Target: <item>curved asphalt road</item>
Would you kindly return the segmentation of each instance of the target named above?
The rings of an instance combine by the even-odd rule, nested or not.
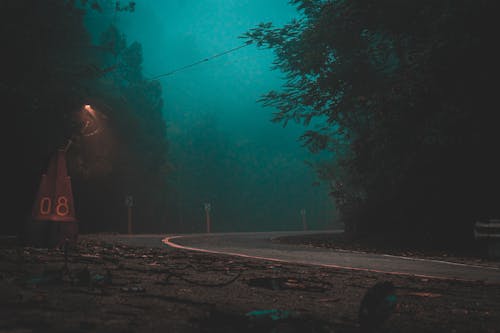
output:
[[[280,244],[271,241],[275,237],[299,234],[304,234],[304,232],[260,232],[258,233],[223,233],[169,236],[164,239],[162,243],[175,248],[180,248],[194,251],[223,254],[285,262],[316,265],[325,267],[349,269],[353,270],[415,276],[429,278],[449,279],[471,281],[482,281],[495,284],[500,283],[500,268],[455,263],[443,261],[356,252],[334,250],[330,249],[314,248],[308,246]]]

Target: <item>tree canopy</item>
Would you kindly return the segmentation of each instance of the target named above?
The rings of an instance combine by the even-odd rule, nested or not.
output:
[[[275,68],[286,74],[287,82],[280,91],[271,91],[262,98],[263,104],[275,107],[274,121],[285,124],[291,120],[308,126],[301,139],[312,151],[330,154],[330,159],[316,165],[317,170],[329,184],[347,229],[360,234],[377,230],[416,233],[435,236],[450,234],[471,238],[473,221],[479,218],[498,216],[499,165],[495,156],[499,141],[495,130],[496,108],[495,98],[497,55],[494,51],[496,15],[499,5],[496,1],[402,0],[291,0],[300,12],[300,18],[278,28],[271,23],[262,23],[241,37],[275,51]]]
[[[0,83],[0,93],[9,117],[9,125],[16,130],[8,145],[13,166],[10,177],[16,181],[11,190],[13,207],[19,220],[29,216],[41,175],[46,170],[48,160],[56,150],[65,146],[70,138],[74,140],[67,154],[69,173],[72,177],[76,209],[82,231],[125,231],[126,227],[125,195],[132,194],[138,206],[133,215],[141,222],[134,231],[165,231],[166,198],[168,165],[166,127],[162,115],[163,100],[160,83],[145,79],[142,75],[142,51],[139,42],[129,43],[121,32],[111,24],[98,41],[93,41],[84,22],[85,15],[91,12],[97,15],[111,5],[114,11],[134,11],[134,2],[103,1],[16,0],[2,2],[0,10],[2,28],[0,32],[4,45]],[[85,104],[91,105],[100,123],[82,135],[82,128],[87,126],[81,116]],[[15,232],[22,223],[7,221],[2,226],[2,232]]]

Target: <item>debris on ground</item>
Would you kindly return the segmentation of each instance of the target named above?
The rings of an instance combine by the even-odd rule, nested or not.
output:
[[[359,312],[359,321],[362,332],[376,332],[381,328],[396,308],[397,300],[395,292],[395,287],[391,281],[383,281],[378,282],[367,290],[361,301]]]
[[[245,316],[250,317],[248,318],[254,319],[269,318],[273,320],[287,319],[292,315],[289,311],[277,309],[271,309],[269,310],[254,310],[246,313]]]
[[[5,332],[162,332],[307,332],[359,332],[359,317],[360,305],[373,286],[388,280],[394,287],[397,304],[383,325],[385,332],[497,332],[500,325],[500,285],[490,285],[479,282],[465,282],[361,272],[297,264],[273,263],[262,260],[193,252],[163,247],[151,240],[140,245],[127,243],[127,238],[103,235],[84,235],[74,248],[49,250],[27,247],[0,247],[0,331]],[[370,304],[369,309],[378,309]]]

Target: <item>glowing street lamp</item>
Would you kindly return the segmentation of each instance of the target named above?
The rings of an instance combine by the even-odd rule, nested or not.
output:
[[[89,104],[86,104],[81,107],[80,112],[77,116],[81,118],[82,124],[81,128],[78,135],[74,135],[69,138],[64,150],[66,152],[68,151],[76,136],[80,136],[87,137],[95,135],[99,133],[102,129],[102,125],[99,117],[95,109]]]

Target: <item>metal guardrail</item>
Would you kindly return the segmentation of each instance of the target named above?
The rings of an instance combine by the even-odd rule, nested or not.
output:
[[[477,221],[474,226],[474,235],[475,239],[495,239],[500,241],[500,219],[491,219],[484,222],[482,221]]]
[[[500,258],[500,219],[492,219],[484,221],[477,221],[474,226],[474,236],[476,240],[481,241],[486,243],[487,249],[488,257],[493,258]]]

